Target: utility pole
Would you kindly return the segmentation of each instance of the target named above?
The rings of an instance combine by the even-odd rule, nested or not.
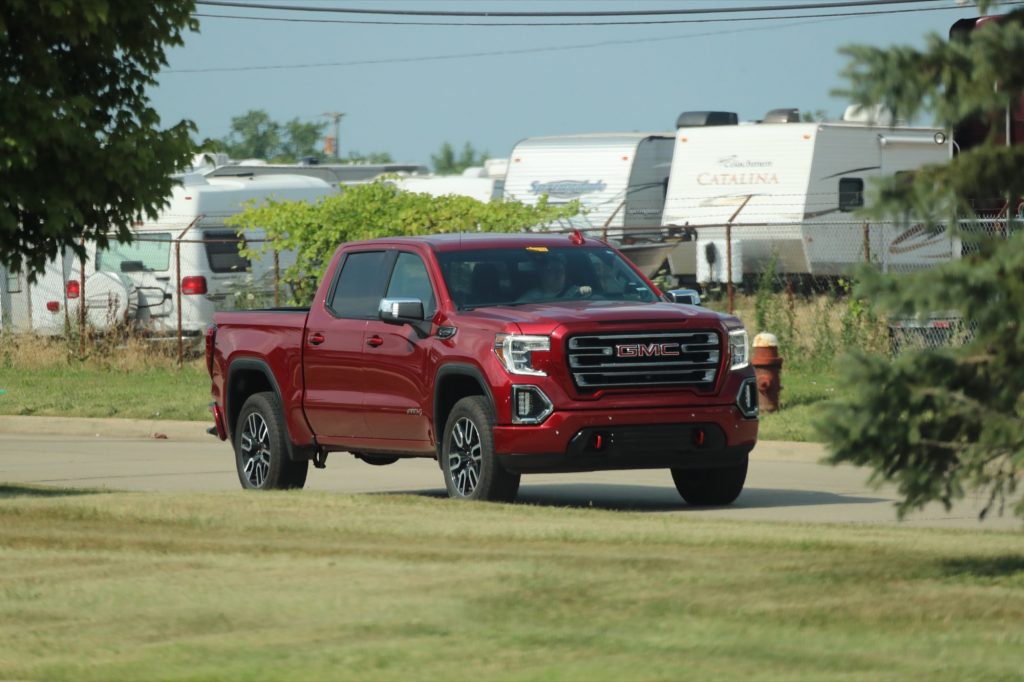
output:
[[[321,115],[327,117],[333,120],[334,130],[334,155],[336,160],[340,162],[341,161],[340,150],[340,121],[346,114],[342,112],[326,112]]]

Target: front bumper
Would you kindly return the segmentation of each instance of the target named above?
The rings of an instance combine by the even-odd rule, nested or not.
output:
[[[505,468],[520,472],[555,472],[653,468],[706,468],[739,463],[756,444],[758,420],[744,418],[736,406],[726,406],[604,411],[556,411],[542,424],[534,426],[495,426],[494,431],[495,450]]]

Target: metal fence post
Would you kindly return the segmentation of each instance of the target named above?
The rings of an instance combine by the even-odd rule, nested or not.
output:
[[[86,281],[85,270],[86,266],[85,247],[85,240],[83,237],[80,242],[82,250],[80,257],[79,318],[80,345],[79,343],[80,357],[84,357],[85,353],[86,321]]]
[[[176,295],[178,358],[177,363],[179,368],[183,366],[184,356],[182,319],[182,278],[180,252],[181,241],[185,236],[204,216],[200,215],[195,218],[177,238],[175,241],[175,261],[176,277],[177,281],[176,285],[177,297]]]
[[[737,217],[754,195],[747,195],[742,203],[726,223],[727,279],[728,311],[731,315],[734,311],[734,290],[732,272],[732,227],[733,223]]]
[[[11,275],[6,266],[0,264],[0,335],[13,335],[13,314],[12,307],[13,303],[9,287]]]
[[[175,252],[176,288],[176,302],[177,334],[178,356],[177,363],[180,368],[183,364],[183,341],[182,318],[182,283],[181,270],[180,247],[180,237],[175,243]]]
[[[726,246],[727,288],[728,311],[731,315],[734,311],[734,292],[732,272],[732,222],[730,221],[726,226]]]
[[[870,264],[871,260],[870,233],[870,225],[866,221],[863,225],[863,242],[865,263]]]
[[[274,272],[274,307],[280,307],[279,295],[280,281],[280,274],[279,253],[276,247],[273,252]]]

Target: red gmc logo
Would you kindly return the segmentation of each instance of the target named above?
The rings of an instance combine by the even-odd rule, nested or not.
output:
[[[616,356],[622,358],[651,357],[676,356],[680,355],[680,347],[679,343],[650,343],[646,344],[619,344],[615,346]]]

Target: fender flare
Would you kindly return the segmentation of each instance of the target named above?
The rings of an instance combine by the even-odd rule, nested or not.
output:
[[[231,418],[232,412],[232,387],[236,374],[241,371],[254,371],[262,375],[266,378],[277,398],[279,404],[283,406],[282,397],[279,385],[269,366],[264,360],[250,357],[241,357],[231,361],[228,367],[224,393],[225,411],[228,416],[227,426],[232,444],[234,443],[234,423]],[[285,439],[288,449],[288,456],[290,460],[307,458],[306,448],[296,448],[289,433],[287,421],[282,413],[281,422],[285,430]],[[238,412],[240,412],[242,405],[238,405]]]
[[[492,411],[496,411],[495,401],[489,385],[485,378],[483,373],[477,366],[467,363],[451,362],[438,367],[434,381],[433,421],[438,438],[438,447],[440,447],[445,424],[439,423],[440,388],[444,379],[450,376],[460,376],[472,378],[480,387],[491,407]]]

